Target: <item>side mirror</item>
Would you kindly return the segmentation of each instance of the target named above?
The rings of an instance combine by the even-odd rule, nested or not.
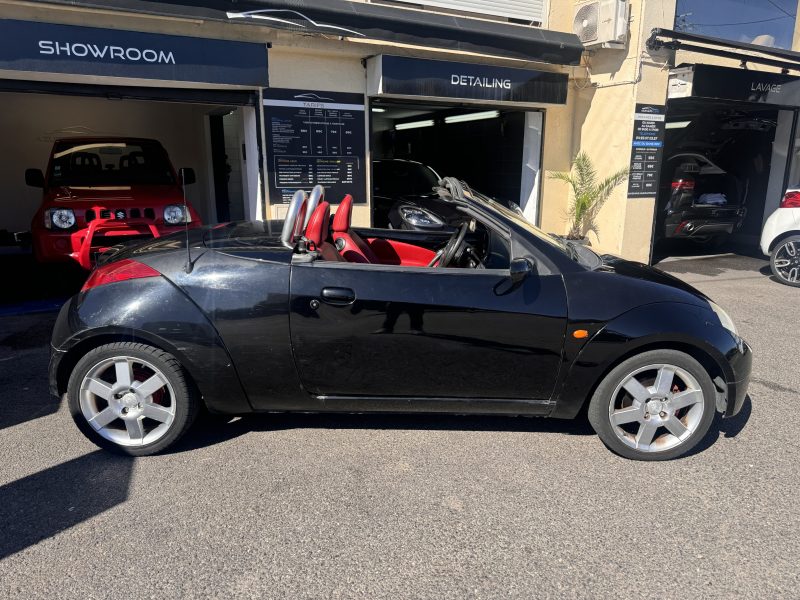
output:
[[[43,172],[39,169],[30,168],[25,170],[25,181],[28,186],[40,188],[44,188],[44,177]]]
[[[510,276],[511,280],[514,284],[518,284],[528,277],[533,271],[533,264],[528,258],[514,258],[510,264]]]
[[[190,185],[196,183],[196,177],[195,172],[193,168],[180,168],[178,173],[179,177],[179,183],[182,183],[182,185]]]

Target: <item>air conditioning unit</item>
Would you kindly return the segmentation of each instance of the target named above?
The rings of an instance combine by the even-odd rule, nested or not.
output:
[[[613,48],[620,49],[625,47],[628,25],[628,0],[589,0],[576,3],[573,22],[573,31],[579,38],[586,48]]]

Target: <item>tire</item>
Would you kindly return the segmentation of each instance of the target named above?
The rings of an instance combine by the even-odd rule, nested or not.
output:
[[[716,406],[716,389],[709,374],[699,362],[685,353],[673,350],[655,350],[636,355],[624,361],[608,373],[598,386],[589,403],[588,414],[589,421],[603,443],[612,451],[626,458],[647,461],[674,459],[690,451],[703,439],[715,417]]]
[[[800,235],[793,235],[780,241],[770,253],[770,265],[773,275],[783,284],[794,287],[800,287]]]
[[[159,349],[142,343],[119,342],[104,345],[90,351],[77,363],[70,376],[68,384],[68,405],[74,421],[83,434],[96,445],[116,453],[134,456],[152,455],[168,448],[184,435],[196,418],[201,403],[176,357]]]

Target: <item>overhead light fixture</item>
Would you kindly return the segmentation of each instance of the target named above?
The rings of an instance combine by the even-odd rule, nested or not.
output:
[[[666,129],[675,129],[687,127],[692,121],[675,121],[673,122],[668,122],[664,125]]]
[[[386,109],[377,107],[373,107],[371,110],[372,112],[377,113],[382,113],[386,112]]]
[[[491,111],[487,111],[474,113],[469,113],[445,117],[445,123],[449,124],[491,119],[499,117],[500,113],[496,109]]]
[[[419,128],[430,127],[434,125],[434,120],[423,120],[419,121],[409,122],[397,124],[395,127],[396,130],[405,130]]]

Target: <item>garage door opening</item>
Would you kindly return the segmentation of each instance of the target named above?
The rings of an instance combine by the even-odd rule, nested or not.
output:
[[[667,103],[665,143],[656,208],[653,261],[658,262],[669,257],[712,256],[729,253],[759,256],[758,243],[764,221],[778,205],[784,191],[795,111],[775,106],[693,98],[672,99]]]
[[[111,93],[104,86],[102,95],[86,95],[91,86],[62,86],[67,93],[12,91],[1,92],[4,109],[0,114],[2,156],[0,178],[5,199],[0,204],[0,258],[6,274],[17,274],[23,285],[7,288],[0,295],[0,304],[63,297],[74,292],[86,273],[77,266],[75,247],[64,247],[63,260],[49,260],[39,252],[34,257],[36,230],[31,227],[45,195],[42,187],[33,187],[25,171],[32,170],[52,178],[54,169],[78,168],[81,181],[69,179],[66,172],[58,174],[64,178],[64,221],[55,225],[66,226],[65,233],[85,229],[91,220],[120,219],[120,230],[96,231],[89,252],[119,241],[119,234],[135,240],[137,232],[123,230],[122,222],[138,222],[143,229],[139,236],[152,236],[148,219],[164,234],[166,204],[182,202],[179,177],[176,190],[166,190],[174,176],[167,173],[169,165],[193,173],[195,182],[184,187],[186,198],[203,224],[256,217],[260,199],[255,101],[250,105],[233,93],[214,98],[215,91],[185,102],[179,99],[192,91],[178,90],[173,100],[162,90],[154,90],[155,100]],[[68,140],[63,158],[48,171],[49,160],[57,140]],[[84,200],[89,198],[105,212],[79,203],[68,207],[69,199]],[[170,192],[170,202],[158,202],[158,196]],[[176,221],[172,229],[181,230],[183,225]],[[50,217],[50,231],[54,226],[50,212],[42,218]],[[83,152],[74,151],[85,140]],[[245,101],[253,94],[240,94]]]
[[[373,227],[413,228],[398,208],[407,204],[432,209],[437,217],[447,220],[446,207],[431,205],[431,189],[439,177],[454,177],[466,181],[471,187],[511,207],[518,206],[531,222],[536,222],[539,200],[543,112],[531,111],[414,103],[372,102],[370,114],[371,136]]]

